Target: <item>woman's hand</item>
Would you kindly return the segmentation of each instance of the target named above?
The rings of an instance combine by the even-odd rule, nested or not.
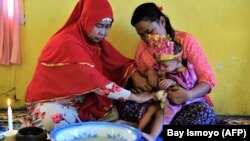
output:
[[[175,104],[182,104],[189,100],[190,99],[191,99],[190,95],[188,90],[182,89],[184,88],[177,86],[173,86],[175,87],[170,87],[167,91],[169,100]]]
[[[172,87],[169,87],[167,90],[169,100],[175,104],[180,104],[184,103],[189,100],[195,98],[199,98],[204,96],[209,92],[211,91],[211,88],[209,84],[205,82],[198,82],[195,87],[190,90],[186,90],[181,87],[176,86]]]
[[[160,81],[158,85],[158,88],[162,90],[166,90],[167,89],[171,86],[175,85],[176,83],[176,82],[170,79],[164,79]]]
[[[148,82],[147,78],[143,77],[142,75],[137,72],[134,72],[132,76],[131,77],[133,81],[134,85],[134,91],[132,92],[136,92],[140,93],[144,92],[148,92],[152,90],[152,87]]]
[[[158,76],[157,72],[156,72],[153,70],[149,69],[147,72],[147,76],[149,84],[153,87],[156,87],[157,85],[158,80]]]
[[[139,103],[143,103],[152,99],[155,99],[156,98],[155,94],[151,94],[146,92],[138,94],[131,93],[128,99],[128,100],[133,101]]]

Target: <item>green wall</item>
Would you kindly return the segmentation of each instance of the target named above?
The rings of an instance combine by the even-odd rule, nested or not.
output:
[[[250,17],[250,1],[248,0],[195,0],[151,0],[159,5],[163,6],[163,10],[169,17],[175,29],[186,31],[194,35],[201,45],[208,58],[216,77],[217,85],[211,94],[211,97],[214,102],[216,114],[243,115],[250,115],[250,107],[249,103],[250,95],[250,89],[247,88],[250,83],[250,59],[247,54],[250,50],[250,42],[248,41],[250,38]],[[22,65],[4,66],[0,66],[0,108],[6,108],[6,96],[9,95],[14,98],[14,94],[18,100],[15,101],[14,108],[21,107],[24,105],[24,95],[27,86],[32,77],[38,57],[42,48],[51,35],[59,29],[63,25],[70,14],[74,6],[78,0],[24,0],[24,5],[26,24],[21,27],[22,61]],[[122,53],[127,57],[134,58],[135,50],[139,40],[134,28],[130,24],[132,13],[136,6],[144,2],[151,2],[148,0],[109,0],[113,8],[115,21],[108,37],[108,40]]]

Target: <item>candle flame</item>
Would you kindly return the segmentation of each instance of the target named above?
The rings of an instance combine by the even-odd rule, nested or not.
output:
[[[10,98],[9,97],[7,101],[8,105],[9,107],[11,103]]]

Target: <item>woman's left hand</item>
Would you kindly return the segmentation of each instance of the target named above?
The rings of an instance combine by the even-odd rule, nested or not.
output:
[[[181,87],[177,86],[172,86],[174,87],[170,87],[167,91],[169,100],[175,104],[182,104],[189,100],[190,99],[190,95],[188,90],[186,90]]]

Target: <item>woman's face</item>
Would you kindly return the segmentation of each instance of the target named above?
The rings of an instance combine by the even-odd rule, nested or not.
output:
[[[152,22],[148,20],[147,21],[143,21],[143,20],[135,24],[135,27],[138,34],[144,42],[148,43],[147,40],[147,35],[150,34],[166,35],[165,24],[165,20],[162,16],[162,19],[161,17],[159,23],[157,22]]]
[[[110,30],[112,23],[112,21],[102,21],[98,23],[92,28],[92,29],[90,33],[89,32],[88,37],[92,42],[97,43],[98,43],[106,37]]]

